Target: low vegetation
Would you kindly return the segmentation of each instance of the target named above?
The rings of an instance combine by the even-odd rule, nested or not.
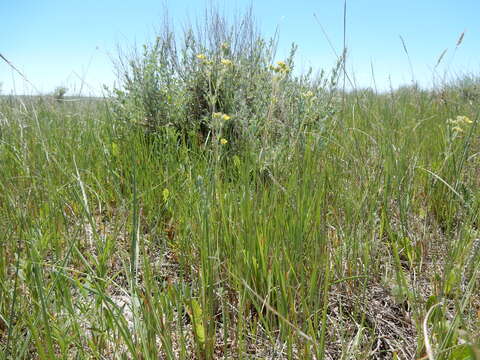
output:
[[[368,90],[341,91],[337,84],[342,73],[343,58],[333,70],[317,75],[297,75],[294,62],[295,46],[287,60],[275,57],[276,38],[266,41],[256,30],[250,12],[231,25],[214,11],[200,30],[187,30],[180,41],[167,25],[155,40],[137,52],[122,56],[117,64],[120,84],[103,100],[58,101],[53,98],[2,97],[0,101],[0,343],[0,359],[210,359],[214,358],[277,359],[480,359],[480,236],[479,232],[480,178],[480,147],[478,123],[480,83],[476,77],[462,79],[425,91],[414,85],[385,93]]]

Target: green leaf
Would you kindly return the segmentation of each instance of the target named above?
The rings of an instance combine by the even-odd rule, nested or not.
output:
[[[117,144],[113,142],[112,142],[111,146],[112,154],[114,157],[118,157],[118,156],[120,152]]]
[[[203,324],[202,314],[203,314],[200,304],[194,299],[192,299],[191,302],[191,315],[194,326],[194,329],[195,335],[198,340],[201,343],[202,347],[205,343],[205,330]]]
[[[450,352],[449,359],[454,360],[475,360],[474,354],[470,346],[466,344],[462,344],[462,345],[456,347]]]

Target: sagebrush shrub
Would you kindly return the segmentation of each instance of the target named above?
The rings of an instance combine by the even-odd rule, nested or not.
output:
[[[311,72],[305,75],[294,75],[294,56],[297,47],[293,45],[289,56],[284,61],[276,61],[277,35],[267,40],[260,35],[250,11],[231,24],[214,9],[206,17],[205,22],[195,28],[191,26],[179,37],[167,23],[152,44],[144,44],[142,53],[135,52],[121,57],[118,64],[120,86],[113,90],[114,108],[117,118],[127,124],[144,127],[148,134],[160,133],[166,127],[173,127],[180,138],[206,145],[216,143],[222,138],[229,142],[225,148],[232,154],[238,152],[246,143],[265,150],[281,143],[287,145],[306,131],[320,131],[327,118],[335,115],[336,107],[334,94],[340,65],[332,72],[332,77],[329,82],[322,73],[314,79]],[[229,119],[221,122],[214,114],[223,114]]]

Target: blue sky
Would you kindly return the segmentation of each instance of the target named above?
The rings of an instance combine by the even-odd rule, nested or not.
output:
[[[0,21],[2,28],[0,39],[0,53],[21,70],[40,92],[48,93],[58,86],[67,86],[70,94],[101,94],[101,84],[111,85],[116,81],[111,59],[117,56],[117,45],[128,48],[152,38],[163,17],[165,7],[179,28],[189,20],[194,20],[212,1],[191,0],[0,0]],[[411,83],[412,72],[399,36],[403,37],[409,52],[415,80],[425,87],[432,84],[435,63],[444,49],[449,49],[435,75],[436,81],[446,74],[450,80],[465,74],[480,74],[480,23],[477,18],[480,13],[480,1],[476,0],[348,0],[347,5],[347,44],[348,50],[347,69],[359,87],[373,86],[372,67],[377,85],[380,89]],[[287,56],[292,41],[299,45],[297,60],[298,68],[330,69],[337,60],[321,30],[322,26],[338,52],[341,52],[343,41],[343,0],[319,0],[273,1],[255,0],[253,6],[255,15],[265,36],[270,37],[278,26],[280,30],[279,58]],[[0,79],[3,94],[35,93],[31,86],[26,83],[2,61],[0,65]],[[244,9],[252,4],[251,0],[213,1],[227,14]],[[456,41],[465,30],[464,42],[455,50]]]

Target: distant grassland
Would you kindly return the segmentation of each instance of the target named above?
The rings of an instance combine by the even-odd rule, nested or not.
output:
[[[64,102],[46,98],[0,97],[0,359],[210,359],[214,358],[275,359],[480,359],[480,250],[479,217],[480,193],[479,80],[466,77],[429,91],[412,86],[381,94],[371,90],[339,91],[343,58],[328,76],[294,75],[294,56],[279,63],[274,61],[274,42],[264,41],[249,23],[235,33],[221,17],[213,17],[203,36],[186,33],[183,45],[175,47],[168,31],[120,64],[123,81],[108,99]]]

